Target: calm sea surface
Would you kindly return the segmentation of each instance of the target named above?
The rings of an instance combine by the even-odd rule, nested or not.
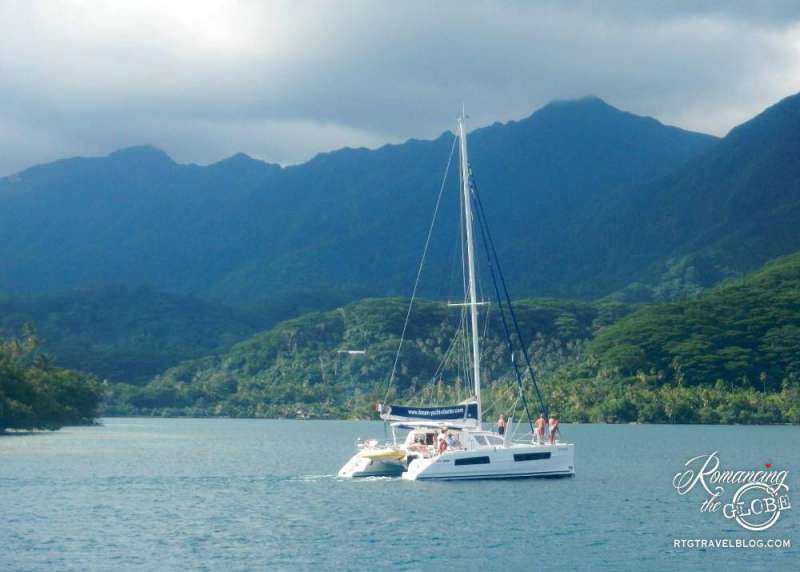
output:
[[[565,425],[564,437],[576,443],[576,477],[571,479],[425,483],[386,479],[347,481],[334,476],[353,451],[356,437],[384,436],[381,423],[332,421],[145,419],[104,419],[102,427],[68,428],[57,432],[0,437],[0,570],[507,570],[800,570],[800,427],[742,427]],[[698,488],[681,498],[672,487],[672,478],[689,458],[718,451],[724,468],[753,469],[767,463],[789,470],[789,494],[796,508],[783,512],[778,522],[766,532],[749,532],[719,513],[701,514],[698,507],[706,495]],[[673,538],[790,539],[790,549],[673,549]]]

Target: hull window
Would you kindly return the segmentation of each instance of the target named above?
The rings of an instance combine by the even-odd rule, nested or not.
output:
[[[482,456],[480,457],[474,457],[457,459],[453,462],[456,466],[463,465],[490,464],[490,458],[487,456]]]
[[[525,461],[538,460],[548,459],[552,456],[550,452],[538,452],[535,453],[514,454],[514,458],[515,462]]]

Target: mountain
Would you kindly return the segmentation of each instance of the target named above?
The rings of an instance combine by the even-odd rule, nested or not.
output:
[[[152,287],[236,302],[251,302],[296,288],[361,289],[372,295],[408,293],[454,138],[448,132],[434,141],[412,141],[375,150],[347,149],[320,155],[302,165],[282,168],[239,155],[206,167],[177,164],[152,146],[126,149],[102,158],[70,159],[35,167],[0,181],[0,291],[45,293],[117,283]],[[591,239],[583,230],[616,188],[636,188],[671,172],[712,148],[717,140],[617,110],[595,97],[576,101],[553,103],[520,121],[478,129],[470,135],[473,164],[490,219],[504,224],[494,224],[502,258],[514,262],[506,266],[516,294],[588,295],[612,291],[578,280],[587,261],[579,246]],[[446,296],[448,292],[431,287],[433,283],[452,284],[457,228],[456,168],[452,165],[423,291],[432,296]]]
[[[598,286],[607,290],[625,286],[638,273],[638,280],[657,285],[655,298],[675,298],[673,293],[709,287],[725,277],[741,275],[757,268],[768,260],[800,249],[800,234],[797,229],[800,218],[800,93],[783,100],[732,131],[709,150],[674,171],[632,192],[619,193],[608,201],[606,210],[586,230],[594,239],[586,242],[587,258],[597,262],[586,267],[584,275],[588,281],[602,277]]]
[[[144,384],[157,374],[183,361],[221,351],[246,338],[279,322],[313,310],[334,308],[349,301],[352,297],[337,291],[314,291],[306,289],[260,301],[248,307],[231,307],[192,296],[158,291],[148,287],[128,287],[121,284],[57,294],[32,296],[0,296],[0,337],[20,337],[31,325],[38,336],[42,351],[53,358],[60,365],[90,373],[102,379],[133,384]]]
[[[240,207],[249,194],[261,190],[279,168],[240,155],[207,167],[176,164],[163,152],[151,147],[137,147],[116,152],[104,158],[70,159],[29,169],[0,182],[0,251],[5,262],[0,271],[0,289],[9,292],[42,293],[114,283],[134,285],[147,284],[174,291],[199,292],[216,277],[230,270],[233,254],[242,244],[231,244],[226,228],[241,221]]]

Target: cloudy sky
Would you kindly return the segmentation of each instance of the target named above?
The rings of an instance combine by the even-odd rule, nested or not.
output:
[[[153,143],[181,162],[209,163],[239,151],[273,162],[299,163],[322,151],[345,146],[375,146],[412,137],[430,138],[452,127],[461,101],[465,102],[475,126],[527,116],[547,101],[595,94],[618,107],[690,129],[720,134],[783,97],[800,90],[800,2],[666,2],[595,2],[399,1],[109,0],[0,0],[0,176],[37,163],[73,155],[99,155],[133,144]]]

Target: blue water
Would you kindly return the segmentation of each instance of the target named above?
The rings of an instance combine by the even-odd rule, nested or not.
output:
[[[106,419],[101,427],[67,428],[57,432],[0,437],[0,570],[462,570],[785,570],[800,570],[799,427],[602,426],[598,425],[564,426],[564,435],[577,444],[575,479],[420,483],[397,480],[345,481],[333,476],[353,452],[356,436],[383,436],[381,423],[324,421],[146,419]],[[790,471],[788,483],[796,508],[786,511],[768,532],[749,532],[718,514],[700,514],[701,491],[680,498],[672,487],[672,477],[690,457],[718,450],[724,466],[739,469],[754,468],[768,462]],[[790,549],[673,549],[674,538],[790,539]]]

